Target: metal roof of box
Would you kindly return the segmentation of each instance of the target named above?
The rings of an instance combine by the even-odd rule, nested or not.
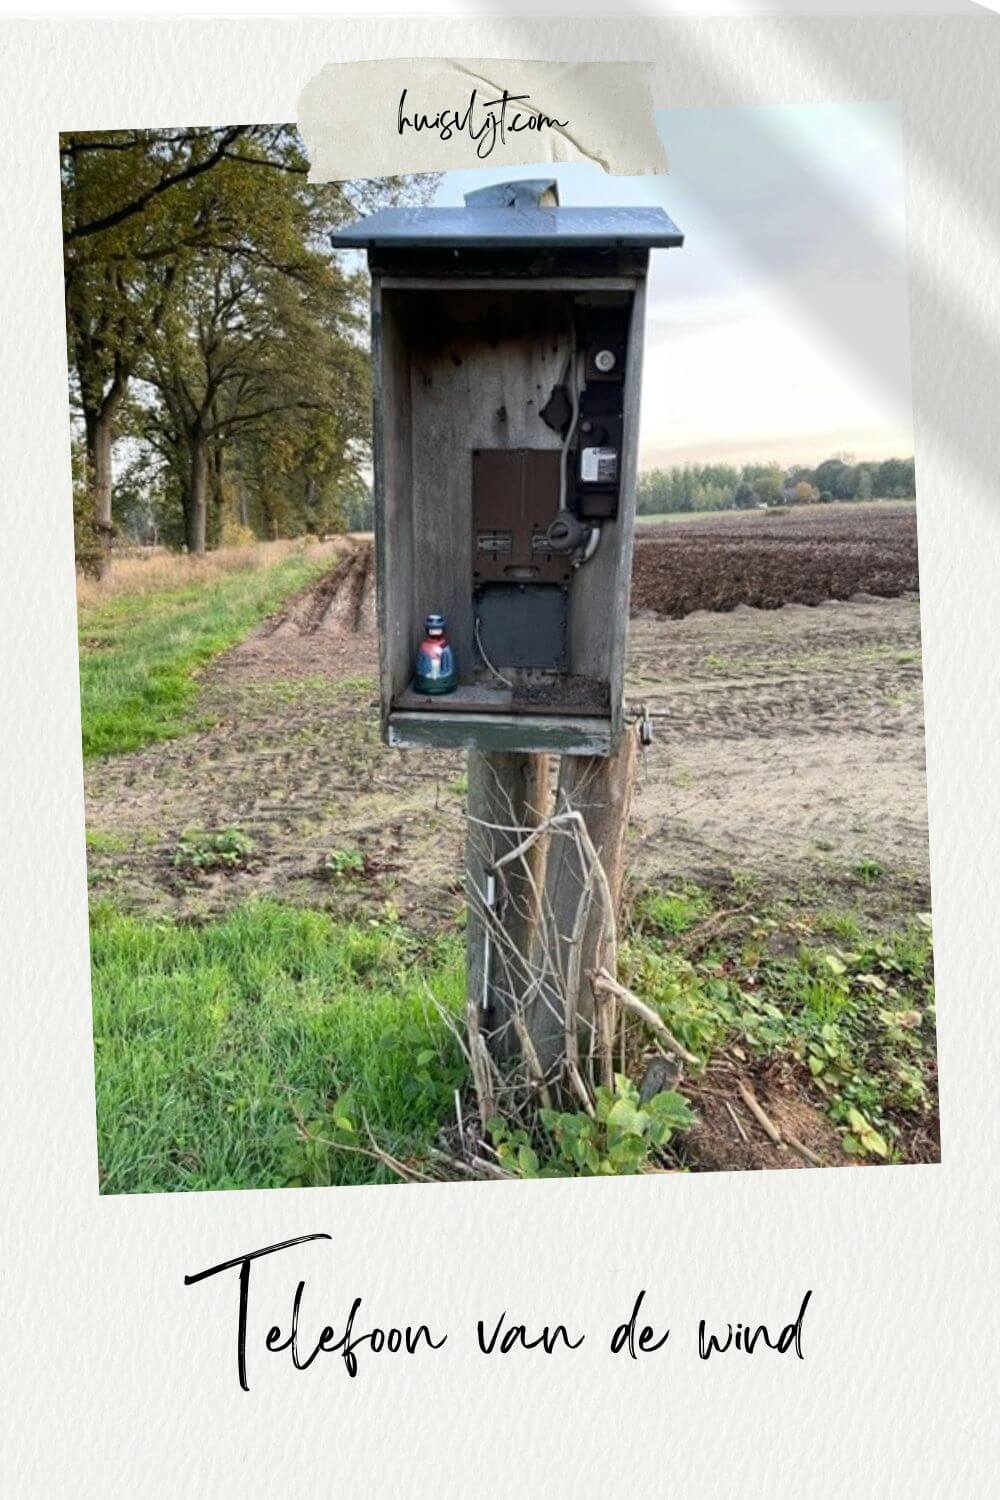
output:
[[[651,206],[629,207],[604,206],[560,207],[554,182],[525,181],[491,186],[466,195],[466,207],[417,207],[384,209],[332,233],[331,242],[335,248],[415,247],[464,248],[608,247],[665,248],[683,245],[683,235],[663,209]]]

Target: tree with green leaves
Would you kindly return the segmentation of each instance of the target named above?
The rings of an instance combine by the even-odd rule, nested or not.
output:
[[[760,501],[768,506],[781,503],[784,480],[782,470],[775,468],[767,468],[756,473],[750,482]]]
[[[194,553],[204,550],[212,530],[211,504],[219,508],[226,488],[225,469],[253,433],[266,433],[272,451],[298,455],[304,488],[329,485],[340,471],[356,472],[367,444],[367,366],[363,354],[363,271],[337,261],[327,247],[329,230],[380,203],[425,199],[432,178],[310,185],[301,140],[291,126],[233,126],[215,129],[122,131],[66,135],[61,140],[67,326],[73,406],[83,426],[86,487],[92,499],[93,526],[108,544],[114,529],[114,442],[124,434],[159,457],[161,488],[183,510],[185,542]]]
[[[221,500],[224,457],[236,439],[259,429],[270,433],[272,449],[282,446],[286,460],[294,453],[303,469],[321,464],[321,454],[342,456],[354,444],[363,453],[367,403],[367,368],[359,342],[357,304],[328,259],[304,247],[296,260],[277,272],[253,252],[237,255],[205,254],[182,273],[182,285],[138,372],[153,392],[146,433],[154,432],[179,486],[188,551],[205,551],[210,499]]]
[[[152,333],[167,313],[181,257],[197,248],[207,231],[186,188],[217,167],[247,130],[244,126],[215,131],[123,131],[65,135],[60,139],[63,213],[65,294],[72,397],[84,428],[86,485],[93,499],[93,525],[108,544],[113,531],[113,449],[115,426],[138,362]]]

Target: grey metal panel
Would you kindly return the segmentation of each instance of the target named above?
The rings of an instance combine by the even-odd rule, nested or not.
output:
[[[498,668],[519,668],[567,672],[567,622],[568,602],[566,590],[555,584],[490,583],[483,586],[477,595],[475,610],[479,623],[478,641],[484,658]]]
[[[574,207],[540,208],[467,206],[460,207],[387,208],[334,232],[330,239],[335,248],[412,247],[524,248],[547,247],[605,247],[616,244],[642,248],[665,248],[683,245],[683,235],[664,210],[654,207]]]
[[[528,753],[539,752],[607,757],[612,751],[611,723],[608,719],[584,718],[505,717],[498,715],[441,714],[393,711],[389,717],[388,744],[397,748],[420,748],[471,749]]]
[[[367,247],[369,269],[374,273],[423,278],[444,278],[455,284],[484,279],[513,279],[523,285],[554,277],[567,280],[571,278],[602,279],[612,276],[631,276],[647,274],[651,250],[647,247],[608,242],[600,245],[580,245],[554,240],[541,246],[471,246],[445,241],[432,245],[396,245],[391,242]]]

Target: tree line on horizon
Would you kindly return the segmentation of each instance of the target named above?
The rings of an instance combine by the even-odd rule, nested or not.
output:
[[[813,468],[796,465],[784,467],[777,463],[747,464],[740,467],[717,463],[700,465],[688,464],[647,470],[639,474],[637,485],[637,513],[644,515],[755,508],[785,504],[815,503],[820,501],[913,498],[915,494],[914,458],[894,458],[873,462],[858,461],[851,455],[844,454],[830,457]]]
[[[425,201],[434,178],[422,177],[310,185],[304,147],[293,125],[65,133],[60,137],[66,312],[77,559],[81,567],[100,574],[115,539],[154,540],[199,554],[227,539],[320,533],[350,525],[366,501],[370,445],[370,377],[367,320],[367,277],[360,258],[333,254],[328,234],[346,221],[388,203]]]

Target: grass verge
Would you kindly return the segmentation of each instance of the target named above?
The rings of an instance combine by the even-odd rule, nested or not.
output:
[[[249,630],[331,566],[330,554],[315,556],[301,550],[270,565],[207,573],[205,579],[141,592],[125,592],[79,605],[80,670],[83,749],[85,758],[136,750],[150,743],[175,737],[191,726],[189,711],[198,669],[246,635]]]
[[[338,925],[323,913],[252,899],[218,923],[183,926],[130,917],[100,906],[92,913],[92,958],[97,1115],[101,1189],[105,1194],[392,1181],[382,1166],[349,1148],[366,1142],[365,1118],[382,1146],[403,1159],[424,1155],[445,1120],[453,1118],[453,1090],[465,1082],[464,1063],[450,1032],[428,996],[456,1013],[464,1002],[464,950],[456,937],[423,945],[392,920],[364,926]],[[345,1150],[321,1144],[337,1139]]]
[[[622,955],[626,980],[658,1011],[669,1028],[704,1064],[724,1053],[741,1061],[782,1058],[797,1076],[802,1094],[823,1109],[838,1129],[845,1153],[873,1161],[908,1162],[937,1159],[937,1073],[932,941],[929,916],[921,913],[889,931],[864,932],[854,913],[796,911],[778,907],[705,917],[709,898],[690,887],[680,894],[642,898],[636,908],[636,925]]]
[[[124,915],[109,906],[97,906],[91,918],[98,1137],[102,1192],[119,1193],[391,1182],[397,1178],[363,1152],[371,1136],[393,1156],[419,1168],[454,1117],[454,1093],[469,1089],[465,1062],[439,1007],[461,1021],[465,980],[464,947],[458,935],[421,940],[389,916],[349,925],[315,910],[253,898],[214,923],[184,925]],[[622,952],[622,974],[702,1063],[690,1070],[685,1088],[697,1112],[705,1065],[722,1056],[752,1070],[756,1060],[779,1059],[800,1095],[831,1119],[846,1154],[870,1161],[906,1162],[938,1160],[932,946],[928,923],[921,917],[889,932],[865,934],[851,913],[762,910],[731,919],[707,894],[689,885],[677,893],[647,893],[633,908],[634,925]],[[529,1176],[579,1172],[558,1132],[568,1121],[575,1129],[567,1147],[590,1149],[578,1136],[583,1116],[557,1119],[552,1139],[529,1141],[507,1132],[513,1161]]]

